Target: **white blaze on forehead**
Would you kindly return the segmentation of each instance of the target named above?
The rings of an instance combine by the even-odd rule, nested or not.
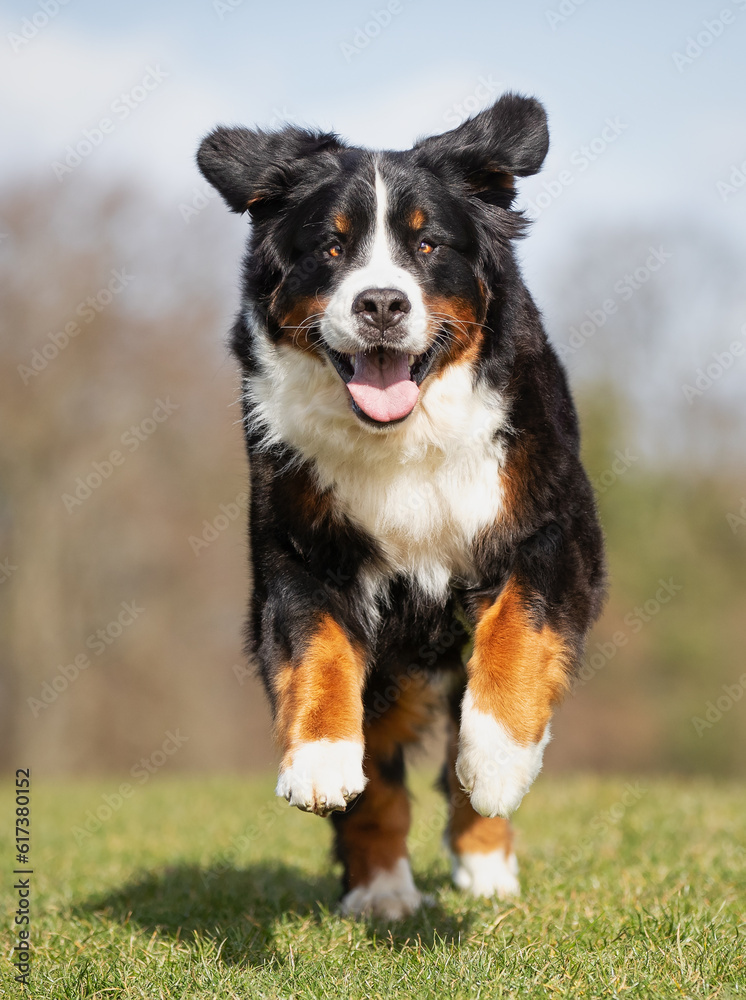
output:
[[[421,289],[414,275],[395,262],[394,239],[388,223],[390,204],[388,186],[376,166],[374,183],[375,201],[375,218],[371,236],[364,251],[363,262],[346,276],[332,296],[320,325],[322,335],[331,348],[346,353],[354,353],[357,349],[368,347],[356,332],[352,309],[354,301],[361,292],[370,289],[395,289],[404,293],[410,301],[411,310],[402,322],[406,322],[407,334],[397,346],[400,350],[413,354],[423,353],[429,346],[427,315]]]
[[[376,283],[375,278],[380,275],[380,287],[397,287],[383,284],[391,274],[399,270],[393,260],[387,220],[389,203],[387,187],[378,169],[375,170],[375,183],[376,213],[372,244],[367,264],[360,273],[360,277],[372,278],[370,287],[375,287]]]

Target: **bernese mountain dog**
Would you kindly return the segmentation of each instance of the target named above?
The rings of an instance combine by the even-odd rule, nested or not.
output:
[[[509,816],[519,805],[541,768],[553,709],[569,686],[589,628],[600,612],[604,590],[603,546],[594,497],[580,460],[578,423],[567,380],[520,274],[513,246],[528,224],[514,206],[515,178],[537,173],[549,148],[546,115],[539,101],[508,93],[490,107],[451,131],[419,141],[407,151],[374,151],[345,144],[337,135],[290,126],[276,131],[218,126],[200,145],[197,165],[235,213],[248,212],[252,225],[243,268],[243,292],[231,343],[242,372],[241,395],[251,478],[250,537],[253,576],[247,644],[267,689],[282,757],[276,792],[295,807],[331,818],[344,876],[343,912],[395,919],[411,913],[423,902],[411,875],[406,842],[410,817],[403,750],[420,739],[440,700],[447,708],[449,736],[442,784],[450,806],[446,836],[456,885],[478,896],[506,897],[519,891]]]

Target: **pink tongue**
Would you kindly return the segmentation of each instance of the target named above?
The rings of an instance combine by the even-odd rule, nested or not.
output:
[[[411,412],[417,400],[419,388],[410,378],[407,356],[402,353],[386,351],[382,352],[374,351],[369,353],[360,353],[355,356],[355,368],[353,378],[346,384],[354,401],[366,415],[379,422],[388,422],[402,418]]]

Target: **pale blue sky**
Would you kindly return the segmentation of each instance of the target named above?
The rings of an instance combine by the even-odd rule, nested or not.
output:
[[[90,158],[91,164],[133,166],[145,175],[177,184],[190,182],[195,141],[217,120],[267,123],[281,116],[336,129],[356,143],[394,147],[453,124],[456,104],[490,103],[491,89],[515,88],[539,96],[549,109],[553,146],[544,171],[547,180],[567,166],[572,152],[599,135],[608,117],[620,119],[628,127],[562,198],[581,211],[649,212],[677,209],[722,215],[725,226],[733,210],[746,221],[746,191],[724,211],[715,183],[746,158],[746,0],[630,2],[556,0],[507,3],[392,0],[391,22],[353,55],[342,47],[362,38],[372,11],[386,11],[386,3],[363,0],[261,4],[247,0],[183,2],[104,4],[90,0],[72,0],[16,54],[9,39],[38,8],[35,3],[13,1],[4,3],[0,29],[4,37],[1,170],[6,174],[23,165],[49,174],[51,161],[103,116],[117,96],[135,86],[153,62],[170,75]],[[725,8],[732,12],[731,24],[681,73],[672,56]],[[552,26],[547,14],[575,8],[573,13]],[[542,191],[540,180],[524,183],[526,196]]]

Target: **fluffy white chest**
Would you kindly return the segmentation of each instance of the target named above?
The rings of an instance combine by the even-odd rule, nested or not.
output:
[[[339,464],[316,461],[320,483],[332,486],[341,509],[377,541],[384,553],[391,575],[402,574],[412,579],[432,597],[441,596],[454,578],[465,584],[475,582],[470,548],[476,535],[499,516],[502,505],[499,456],[491,449],[472,445],[461,452],[454,451],[443,454],[431,446],[420,456],[389,464],[366,463],[364,454]]]
[[[495,433],[508,422],[505,404],[498,394],[479,383],[468,365],[453,366],[425,388],[412,415],[399,425],[381,430],[364,426],[352,412],[346,390],[335,370],[289,348],[272,349],[267,344],[262,353],[262,372],[245,386],[253,405],[254,419],[263,430],[265,441],[287,443],[313,465],[320,488],[333,490],[340,509],[377,541],[385,556],[390,575],[407,575],[433,597],[442,597],[452,579],[467,583],[474,580],[470,546],[481,530],[499,520],[503,511],[502,470],[505,450]]]
[[[288,443],[313,465],[321,489],[332,489],[340,509],[380,544],[390,575],[402,574],[415,581],[430,597],[442,597],[451,581],[474,582],[470,547],[481,530],[500,519],[503,509],[502,469],[504,448],[494,433],[506,424],[505,406],[497,394],[476,383],[471,369],[465,366],[452,367],[426,387],[413,414],[397,426],[381,430],[366,427],[352,414],[344,386],[335,372],[293,351],[290,357],[281,350],[263,358],[265,373],[246,386],[255,408],[255,418],[263,426],[267,440]]]

